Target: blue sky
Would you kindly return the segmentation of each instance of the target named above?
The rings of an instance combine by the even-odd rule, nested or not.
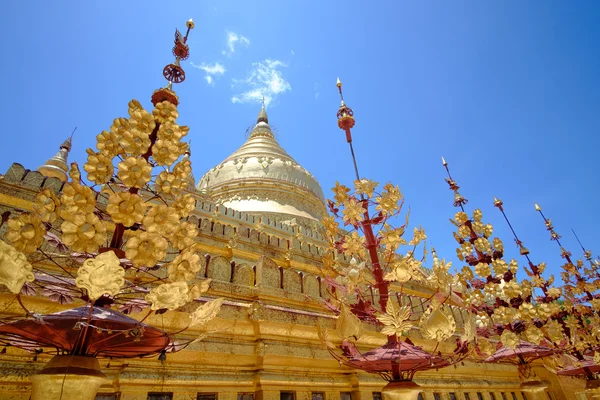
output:
[[[353,170],[343,134],[337,127],[335,116],[339,102],[334,80],[342,77],[347,104],[355,110],[354,142],[362,175],[383,182],[390,181],[401,186],[412,211],[412,224],[423,225],[439,255],[454,260],[454,245],[448,220],[455,212],[439,156],[446,157],[463,195],[469,199],[468,209],[481,208],[513,255],[512,241],[500,214],[492,206],[493,195],[501,198],[517,232],[531,250],[534,261],[546,260],[554,272],[562,262],[532,204],[538,201],[574,254],[580,254],[569,229],[574,228],[584,243],[598,254],[597,229],[600,219],[598,204],[600,166],[597,159],[600,140],[600,24],[600,4],[594,1],[438,1],[420,2],[386,1],[276,1],[234,1],[144,2],[12,1],[0,17],[3,128],[0,162],[1,173],[16,161],[33,170],[54,154],[62,141],[77,127],[71,159],[84,163],[86,147],[93,147],[96,134],[110,127],[113,118],[126,115],[128,101],[135,97],[148,107],[152,91],[165,83],[160,71],[170,61],[174,28],[185,29],[184,22],[193,16],[197,26],[190,36],[191,57],[183,63],[188,79],[176,88],[181,100],[179,123],[191,126],[194,172],[197,178],[243,144],[245,130],[254,123],[259,107],[257,92],[268,97],[270,122],[279,131],[279,140],[292,156],[316,176],[327,194],[337,179],[351,185]]]

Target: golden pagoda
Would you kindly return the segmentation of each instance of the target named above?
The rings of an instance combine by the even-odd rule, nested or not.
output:
[[[96,400],[381,400],[386,381],[375,375],[338,363],[323,344],[319,334],[322,329],[328,332],[329,340],[338,346],[344,339],[336,328],[338,317],[328,302],[330,296],[324,259],[329,247],[321,220],[327,213],[324,194],[317,179],[294,160],[277,142],[263,104],[254,127],[243,145],[219,164],[205,173],[196,185],[191,170],[181,191],[197,201],[183,222],[197,229],[194,250],[202,253],[200,269],[194,278],[198,281],[212,280],[200,299],[223,298],[221,311],[209,326],[188,330],[190,305],[151,314],[135,312],[135,306],[128,310],[132,317],[172,334],[179,334],[191,343],[185,350],[161,353],[159,357],[106,359],[100,365],[104,379]],[[483,364],[472,358],[449,367],[419,372],[414,379],[419,386],[418,400],[551,400],[584,399],[585,381],[557,376],[542,360],[532,363],[530,373],[545,384],[525,391],[517,366],[510,364]],[[37,207],[36,196],[46,189],[57,195],[65,189],[69,168],[66,160],[72,144],[70,139],[62,144],[58,153],[35,172],[15,162],[0,179],[0,213],[33,211]],[[32,348],[30,352],[8,345],[0,350],[0,400],[25,400],[30,398],[32,389],[31,378],[41,371],[51,356]],[[0,307],[2,317],[26,317],[33,318],[87,304],[81,298],[57,298],[46,291],[26,286],[27,295],[19,296],[0,285]],[[447,308],[456,324],[456,334],[441,345],[425,337],[417,327],[406,334],[410,341],[428,351],[452,352],[458,335],[462,335],[471,315],[456,303]],[[406,283],[397,300],[401,306],[410,306],[418,317],[426,311],[423,305],[436,291],[425,281]],[[387,337],[375,323],[365,322],[355,348],[363,350],[387,344]],[[169,83],[167,90],[154,92],[158,96],[168,96],[173,104],[178,101]],[[57,248],[54,252],[66,258],[78,256]],[[188,161],[192,150],[187,147],[181,159]],[[340,256],[340,263],[351,264],[350,257]],[[350,127],[347,121],[339,127],[347,130],[348,140]],[[375,303],[379,293],[372,291],[370,300]],[[171,70],[180,70],[179,57]],[[172,77],[182,79],[180,72]]]
[[[200,191],[207,191],[211,199],[220,204],[250,214],[270,217],[276,221],[289,223],[293,219],[311,222],[319,221],[326,213],[323,192],[314,176],[294,160],[278,143],[271,129],[265,108],[263,104],[254,127],[245,143],[238,149],[223,161],[203,175],[197,187]]]

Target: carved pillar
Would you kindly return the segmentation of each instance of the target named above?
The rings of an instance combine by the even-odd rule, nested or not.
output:
[[[435,400],[433,392],[429,391],[423,391],[421,393],[423,400]]]
[[[235,392],[219,392],[217,396],[217,399],[220,400],[237,400],[237,393]],[[174,398],[173,400],[179,400]],[[187,400],[189,399],[184,399]]]

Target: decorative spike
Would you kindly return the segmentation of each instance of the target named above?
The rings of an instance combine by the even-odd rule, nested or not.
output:
[[[540,206],[536,203],[534,203],[535,209],[535,210],[539,212],[540,211],[542,210]]]
[[[336,85],[339,89],[340,88],[342,87],[342,83],[339,77],[337,77],[337,81]]]
[[[441,157],[443,166],[447,166],[448,164],[443,156]]]
[[[493,201],[494,206],[499,208],[502,207],[503,203],[501,200],[494,196],[494,203]]]

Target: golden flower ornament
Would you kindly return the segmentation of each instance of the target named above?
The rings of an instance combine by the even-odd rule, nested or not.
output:
[[[364,246],[365,242],[365,237],[361,236],[354,230],[350,235],[345,235],[344,239],[344,243],[342,245],[343,250],[345,255],[351,256],[354,255],[360,257],[364,257],[366,251]]]
[[[96,137],[96,147],[99,152],[111,158],[116,156],[125,154],[124,150],[119,140],[120,139],[114,132],[108,131],[103,131],[98,135]]]
[[[70,163],[69,176],[73,182],[80,183],[81,181],[81,174],[77,163],[75,162]]]
[[[381,212],[384,215],[391,215],[400,209],[399,202],[402,198],[402,195],[398,186],[395,186],[388,182],[384,187],[384,191],[380,196],[375,198],[376,204],[377,202],[376,210]]]
[[[84,214],[80,213],[76,213],[71,216],[69,220],[65,220],[61,225],[61,230],[63,234],[62,239],[65,244],[71,247],[71,250],[75,252],[86,252],[90,253],[98,250],[99,246],[106,242],[107,236],[105,223],[98,218],[95,214],[91,213]]]
[[[514,349],[520,344],[520,340],[516,334],[506,329],[507,330],[504,330],[500,338],[502,345],[509,348]]]
[[[137,111],[142,110],[143,110],[143,106],[142,105],[138,100],[134,99],[132,99],[128,104],[128,113],[130,116]]]
[[[176,106],[172,103],[168,101],[164,101],[157,104],[153,110],[152,113],[156,120],[161,123],[168,122],[174,122],[178,116],[178,112]]]
[[[468,215],[464,212],[460,211],[462,212],[457,212],[454,217],[454,219],[458,225],[461,225],[467,222],[469,218],[468,219]]]
[[[202,268],[200,256],[192,249],[185,249],[170,262],[167,267],[169,279],[172,281],[191,281],[195,279],[198,273]]]
[[[362,333],[362,324],[358,317],[352,313],[348,307],[344,304],[342,304],[340,310],[340,314],[337,319],[336,324],[336,329],[339,335],[342,339],[346,339],[353,338],[356,340],[361,337]]]
[[[364,179],[356,180],[354,182],[355,190],[358,195],[363,194],[370,198],[372,197],[374,191],[379,184],[376,182],[372,180],[363,178]]]
[[[384,280],[389,281],[395,281],[400,283],[404,283],[410,280],[421,280],[420,271],[422,263],[414,258],[411,254],[406,254],[408,255],[402,257],[397,261],[392,262],[390,268],[391,266],[392,271],[388,273],[384,276]]]
[[[165,195],[171,195],[175,196],[179,194],[185,185],[184,180],[180,178],[177,174],[166,171],[161,171],[156,179],[155,186],[158,192]]]
[[[108,204],[106,207],[106,212],[110,215],[113,222],[122,224],[126,227],[130,227],[136,223],[141,223],[147,208],[141,196],[128,192],[118,192],[110,194]]]
[[[130,114],[130,120],[129,120],[131,128],[140,132],[147,135],[150,135],[154,129],[156,125],[154,118],[151,113],[141,108],[137,109]]]
[[[152,156],[157,165],[162,166],[171,166],[183,153],[183,148],[178,145],[181,144],[173,140],[166,140],[158,139],[155,143],[152,148]]]
[[[170,140],[179,141],[185,136],[186,136],[189,131],[189,127],[182,127],[170,121],[168,121],[161,124],[158,130],[157,135],[158,139],[163,140]]]
[[[539,345],[544,339],[544,335],[541,329],[540,329],[533,324],[528,326],[524,333],[525,337],[527,341]]]
[[[197,307],[195,311],[189,315],[191,320],[189,326],[204,325],[216,317],[220,310],[222,306],[224,299],[222,298],[218,298],[207,302]]]
[[[165,283],[151,289],[148,295],[145,296],[145,300],[151,303],[151,309],[156,310],[163,309],[174,310],[183,306],[188,303],[190,295],[190,289],[186,282],[176,282],[172,283]]]
[[[187,218],[190,214],[196,207],[196,200],[193,195],[189,194],[185,194],[185,195],[177,197],[171,206],[175,209],[182,218]]]
[[[351,199],[345,203],[345,207],[342,211],[343,217],[343,221],[347,224],[355,225],[364,220],[364,216],[365,210],[363,207],[362,203],[355,199]]]
[[[481,353],[485,356],[487,356],[491,355],[494,351],[494,347],[487,338],[479,337],[477,341],[477,347]]]
[[[183,222],[178,225],[173,235],[169,238],[172,245],[180,250],[184,249],[191,246],[196,243],[196,238],[198,235],[198,230],[196,226],[189,222]]]
[[[96,203],[94,191],[88,187],[76,182],[70,182],[72,183],[67,183],[63,186],[62,195],[60,199],[62,206],[60,212],[60,217],[67,220],[72,218],[76,214],[83,214],[92,213],[95,209]]]
[[[126,257],[132,261],[135,266],[142,267],[154,267],[157,263],[165,258],[168,245],[167,240],[157,233],[144,232],[140,232],[129,239],[126,243]]]
[[[173,174],[177,176],[179,179],[184,180],[188,179],[192,173],[192,164],[190,160],[188,159],[184,159],[179,162],[173,167]]]
[[[40,218],[42,222],[49,223],[55,222],[58,217],[60,202],[57,196],[51,190],[46,188],[39,192],[36,198],[36,203],[32,206]]]
[[[121,138],[121,143],[123,147],[125,153],[131,156],[137,157],[142,155],[146,153],[151,144],[150,138],[148,133],[142,131],[137,129],[132,129],[124,132]]]
[[[115,134],[116,137],[120,140],[122,139],[123,135],[129,131],[130,127],[129,120],[125,118],[119,117],[121,118],[116,118],[110,128],[110,131]]]
[[[409,331],[414,325],[409,319],[411,312],[410,307],[406,306],[400,307],[396,306],[393,299],[389,298],[386,305],[386,313],[377,315],[377,319],[384,325],[380,333],[390,336],[399,336]]]
[[[334,193],[334,200],[336,205],[340,205],[345,203],[347,201],[350,190],[349,188],[343,185],[342,185],[338,182],[337,181],[335,187],[331,189]]]
[[[442,342],[450,338],[454,333],[456,329],[456,323],[452,315],[450,310],[445,310],[441,307],[432,311],[430,310],[422,315],[420,322],[420,331],[424,338],[434,340],[438,342]]]
[[[6,286],[11,293],[18,294],[26,282],[33,282],[35,277],[32,271],[32,265],[27,261],[27,257],[23,253],[7,243],[1,240],[0,241],[0,284]]]
[[[6,224],[8,228],[5,234],[6,240],[17,250],[27,254],[34,252],[37,248],[43,244],[45,234],[46,230],[39,216],[34,214],[24,213],[17,216],[9,218]]]
[[[90,300],[95,300],[106,294],[113,296],[118,294],[125,281],[124,276],[125,271],[121,265],[118,258],[112,250],[108,252],[102,253],[95,257],[85,260],[82,266],[78,269],[75,283],[77,287],[86,289]]]
[[[87,163],[84,164],[84,169],[88,174],[88,180],[97,184],[103,184],[108,182],[112,177],[114,173],[114,168],[112,162],[112,155],[108,155],[102,152],[96,153],[91,149],[87,149],[88,157]]]
[[[118,171],[117,175],[124,185],[134,188],[141,188],[150,181],[151,177],[152,168],[144,158],[129,157],[118,164]]]
[[[388,224],[384,224],[383,229],[379,232],[380,238],[380,243],[385,246],[386,250],[393,251],[397,250],[399,246],[406,244],[406,240],[402,237],[404,233],[404,227],[395,228]]]
[[[413,238],[409,243],[410,246],[417,246],[419,243],[427,238],[424,229],[415,227],[414,229]]]
[[[180,217],[176,210],[164,204],[159,204],[151,207],[142,221],[143,225],[146,227],[146,231],[152,233],[158,233],[163,236],[169,238],[175,232],[179,225],[179,221]]]

